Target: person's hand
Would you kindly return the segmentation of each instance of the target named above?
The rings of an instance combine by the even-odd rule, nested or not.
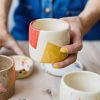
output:
[[[4,30],[3,29],[0,33],[0,48],[5,47],[5,48],[13,50],[16,54],[23,55],[24,55],[24,53],[17,43],[12,37],[10,34],[9,34]]]
[[[83,38],[82,33],[83,35],[82,30],[83,29],[82,24],[79,17],[64,17],[66,18],[61,18],[61,20],[66,21],[64,22],[69,23],[70,27],[70,37],[71,35],[70,40],[71,38],[70,44],[62,47],[60,51],[63,53],[68,53],[68,56],[64,61],[60,62],[54,64],[54,68],[62,68],[68,66],[70,64],[71,64],[75,62],[77,58],[77,54],[79,50],[80,51],[82,48],[82,36]]]

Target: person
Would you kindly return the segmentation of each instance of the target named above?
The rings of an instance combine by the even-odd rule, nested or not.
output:
[[[96,39],[100,39],[100,21],[99,23],[100,15],[100,0],[19,0],[19,5],[16,9],[14,15],[15,26],[13,28],[10,35],[9,33],[7,25],[8,20],[8,16],[11,3],[12,0],[0,0],[0,47],[5,47],[13,50],[18,54],[23,54],[23,52],[15,40],[27,40],[28,38],[28,26],[30,22],[31,21],[40,18],[47,18],[52,17],[57,18],[61,18],[61,20],[65,20],[64,21],[69,23],[71,27],[71,41],[70,45],[67,45],[61,48],[61,52],[66,53],[70,54],[69,55],[64,61],[56,63],[54,65],[55,68],[62,68],[74,62],[77,58],[77,54],[82,48],[82,40],[84,35],[88,32],[87,36],[84,38],[87,39],[91,40]],[[88,31],[93,27],[93,29],[89,32]],[[97,25],[94,24],[98,23],[97,24]]]

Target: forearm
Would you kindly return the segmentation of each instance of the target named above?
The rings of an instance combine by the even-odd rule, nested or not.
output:
[[[6,32],[7,28],[7,24],[8,20],[8,15],[10,8],[10,7],[12,0],[0,0],[0,30],[4,30],[4,28]]]
[[[89,0],[84,10],[79,16],[80,20],[81,20],[83,29],[82,30],[82,34],[84,34],[89,31],[94,24],[100,19],[100,0]]]

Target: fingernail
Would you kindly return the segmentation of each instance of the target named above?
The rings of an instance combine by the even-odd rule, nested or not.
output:
[[[54,66],[53,67],[57,69],[61,68],[60,67],[58,64],[54,64]]]
[[[63,46],[60,50],[60,52],[65,53],[69,54],[68,53],[68,49],[64,47]]]

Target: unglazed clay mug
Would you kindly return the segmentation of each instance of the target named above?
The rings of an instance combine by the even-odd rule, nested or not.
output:
[[[0,100],[8,100],[9,97],[13,96],[15,89],[15,72],[13,59],[12,59],[9,57],[2,55],[0,55]]]
[[[69,24],[64,22],[59,19],[47,18],[43,19],[39,19],[31,22],[29,26],[29,49],[31,58],[32,58],[36,61],[43,63],[53,63],[61,61],[65,59],[68,55],[69,54],[61,53],[60,50],[61,47],[66,45],[70,43],[70,31],[69,33],[70,29]]]
[[[62,79],[61,79],[60,94],[60,100],[100,100],[100,75],[97,74],[92,72],[84,71],[77,71],[79,72],[74,72],[64,75]]]

